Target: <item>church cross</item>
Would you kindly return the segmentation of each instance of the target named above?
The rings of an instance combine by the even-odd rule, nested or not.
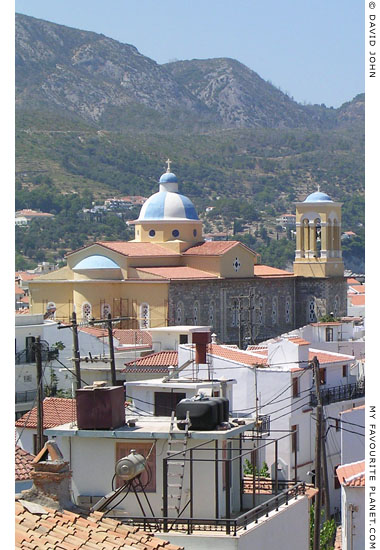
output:
[[[320,186],[318,183],[317,188],[318,192],[320,192]]]
[[[168,158],[166,162],[167,164],[167,171],[169,174],[170,170],[170,165],[172,161]]]

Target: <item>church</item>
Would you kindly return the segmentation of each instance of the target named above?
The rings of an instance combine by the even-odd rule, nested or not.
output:
[[[314,321],[332,311],[337,317],[346,315],[346,285],[340,240],[341,230],[341,205],[319,190],[310,194],[303,202],[296,203],[296,249],[293,273],[261,264],[259,255],[239,241],[204,241],[202,233],[202,223],[191,200],[180,193],[179,183],[168,162],[167,170],[159,179],[159,190],[146,200],[137,219],[129,223],[135,226],[135,238],[130,241],[99,241],[67,254],[67,266],[30,281],[30,305],[32,313],[50,314],[63,322],[68,322],[75,311],[78,322],[86,322],[89,318],[126,317],[121,328],[139,329],[176,325],[210,325],[220,341],[245,347]]]

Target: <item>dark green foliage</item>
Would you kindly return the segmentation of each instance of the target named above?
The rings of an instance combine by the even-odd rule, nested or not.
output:
[[[324,520],[320,529],[320,541],[319,550],[334,550],[334,544],[336,529],[336,523],[334,519]],[[314,503],[310,508],[310,512],[309,516],[310,520],[310,550],[313,550],[314,528]],[[321,515],[323,522],[324,511],[323,509]]]

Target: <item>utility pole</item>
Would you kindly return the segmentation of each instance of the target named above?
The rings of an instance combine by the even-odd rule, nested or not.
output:
[[[77,322],[76,313],[72,312],[71,324],[62,326],[58,326],[58,329],[73,328],[73,350],[74,356],[73,360],[75,365],[76,389],[81,389],[80,362],[79,340],[78,337],[78,326]]]
[[[111,377],[111,380],[112,386],[116,386],[116,370],[115,363],[114,348],[113,343],[112,322],[112,317],[110,312],[108,315],[107,326],[109,342],[110,354]]]
[[[36,454],[38,454],[42,448],[44,443],[43,440],[43,401],[42,360],[41,345],[40,336],[36,337],[35,348],[36,364],[37,374],[37,443]]]
[[[324,489],[325,503],[325,516],[326,520],[330,520],[330,501],[329,494],[328,477],[327,467],[326,444],[326,440],[327,436],[326,427],[326,423],[323,412],[322,410],[322,469]]]
[[[321,491],[322,487],[321,478],[321,451],[322,429],[322,406],[320,392],[319,363],[318,359],[315,355],[312,361],[317,400],[316,434],[315,445],[315,486],[318,491],[315,497],[314,520],[313,550],[320,550],[320,536],[321,514]]]

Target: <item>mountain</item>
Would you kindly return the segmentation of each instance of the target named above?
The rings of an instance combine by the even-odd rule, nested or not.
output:
[[[287,95],[264,80],[256,73],[241,63],[233,59],[223,58],[216,59],[178,61],[164,65],[176,80],[180,84],[190,91],[201,101],[220,116],[224,126],[237,127],[287,127],[291,128],[317,126],[322,122],[327,122],[328,118],[326,108],[317,113],[296,102]],[[334,117],[329,116],[332,123]],[[321,111],[326,115],[321,117]]]
[[[97,33],[75,29],[23,15],[16,14],[16,108],[23,111],[37,110],[54,113],[85,122],[102,129],[123,131],[146,129],[164,131],[191,129],[197,131],[225,128],[306,128],[311,129],[332,128],[351,120],[348,110],[327,109],[324,105],[307,106],[299,104],[240,62],[228,58],[182,61],[160,65],[142,54],[132,45],[124,44]]]
[[[128,125],[129,117],[136,123],[136,109],[140,114],[140,118],[145,119],[152,115],[160,121],[160,116],[184,119],[203,117],[207,122],[209,110],[194,96],[178,83],[165,69],[149,58],[140,54],[134,46],[120,43],[103,35],[71,28],[23,15],[16,14],[16,107],[24,109],[46,109],[104,127]]]

